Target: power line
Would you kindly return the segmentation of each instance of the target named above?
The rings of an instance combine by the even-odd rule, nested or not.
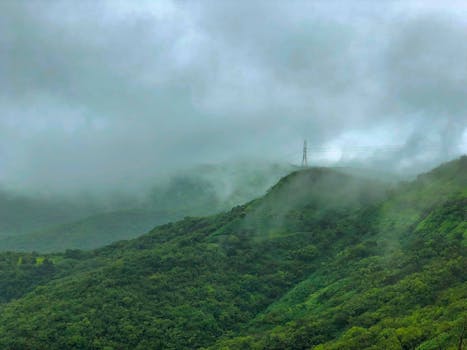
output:
[[[351,145],[329,146],[330,145],[322,146],[313,146],[309,150],[307,140],[304,140],[302,152],[300,152],[301,160],[301,167],[309,167],[308,155],[312,155],[319,158],[323,156],[336,153],[342,156],[348,155],[357,156],[368,156],[372,154],[389,152],[390,153],[404,152],[405,145],[396,144],[376,145]],[[289,159],[297,157],[299,154],[299,150],[284,153],[279,157],[282,159]],[[418,150],[431,151],[438,150],[439,147],[432,145],[423,145],[423,147],[418,147]]]

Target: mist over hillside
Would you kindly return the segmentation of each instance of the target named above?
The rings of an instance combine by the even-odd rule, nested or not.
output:
[[[467,5],[464,0],[325,1],[301,0],[79,0],[0,0],[0,349],[11,350],[194,350],[463,350],[467,349]]]
[[[308,139],[313,165],[364,164],[387,171],[418,173],[467,152],[466,103],[465,85],[467,77],[466,7],[462,1],[346,2],[297,1],[179,2],[170,0],[152,1],[112,1],[49,2],[4,0],[0,5],[3,54],[0,58],[0,183],[23,192],[79,193],[84,189],[93,193],[125,188],[130,191],[152,186],[155,176],[162,177],[205,163],[224,163],[239,159],[294,163],[300,160],[302,139]]]
[[[387,191],[384,183],[341,173],[327,168],[312,168],[296,171],[283,178],[262,197],[223,213],[205,218],[190,218],[160,226],[139,238],[120,242],[92,251],[69,250],[62,254],[0,253],[0,346],[13,349],[109,348],[244,349],[401,349],[417,347],[421,349],[456,349],[463,336],[467,308],[466,241],[467,155]]]
[[[154,185],[146,192],[136,191],[132,193],[126,188],[120,192],[70,195],[39,195],[21,196],[14,192],[5,192],[0,198],[1,214],[0,229],[0,251],[38,251],[42,252],[61,251],[68,249],[92,249],[118,240],[133,238],[145,233],[156,226],[188,216],[197,216],[214,214],[251,200],[261,195],[278,179],[292,170],[293,166],[256,162],[239,162],[230,164],[197,166],[185,171],[173,174],[165,179],[155,179]]]

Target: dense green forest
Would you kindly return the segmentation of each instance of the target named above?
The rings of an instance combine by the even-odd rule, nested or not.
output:
[[[159,226],[143,236],[90,251],[68,250],[63,253],[0,253],[0,348],[9,349],[344,349],[417,349],[421,350],[462,349],[467,319],[467,156],[419,176],[416,180],[388,188],[387,184],[325,168],[313,168],[297,171],[283,178],[262,197],[223,213],[207,217],[188,217],[180,221]]]

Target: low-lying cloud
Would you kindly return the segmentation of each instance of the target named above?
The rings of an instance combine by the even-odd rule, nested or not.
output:
[[[310,146],[311,163],[348,163],[364,161],[379,167],[400,170],[422,169],[467,151],[467,6],[461,2],[413,2],[207,1],[79,1],[7,1],[0,2],[0,183],[25,189],[72,190],[106,188],[144,182],[156,176],[200,163],[211,163],[243,158],[260,158],[274,161],[297,162],[300,157],[300,144],[306,137]]]

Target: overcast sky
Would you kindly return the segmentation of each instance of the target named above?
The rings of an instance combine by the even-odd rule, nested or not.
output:
[[[467,6],[465,1],[250,1],[116,1],[41,1],[1,0],[0,8],[0,182],[10,186],[56,190],[111,187],[118,184],[144,181],[159,174],[200,163],[214,163],[246,158],[260,158],[299,163],[302,139],[308,139],[311,164],[367,160],[369,164],[400,170],[426,167],[467,152]]]

